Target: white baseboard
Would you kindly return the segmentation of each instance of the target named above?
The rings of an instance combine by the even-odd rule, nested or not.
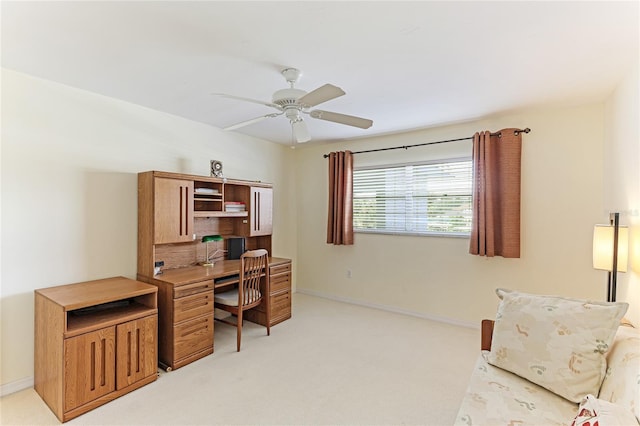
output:
[[[33,376],[29,377],[12,382],[0,385],[0,397],[2,397],[22,390],[30,388],[34,386],[34,380]]]
[[[458,326],[475,329],[479,329],[481,325],[457,320],[451,318],[435,316],[426,314],[420,312],[402,309],[394,306],[367,302],[356,299],[343,297],[307,289],[296,288],[296,292],[309,295],[346,303],[392,312],[420,318]]]

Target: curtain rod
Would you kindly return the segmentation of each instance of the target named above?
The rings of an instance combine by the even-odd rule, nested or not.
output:
[[[473,136],[469,137],[439,141],[431,142],[409,145],[392,147],[376,149],[360,151],[352,152],[352,154],[357,154],[375,152],[392,150],[399,149],[406,149],[414,147],[445,143],[465,140],[469,140],[473,139]],[[532,130],[529,128],[524,129],[516,129],[514,132],[516,136],[520,133],[528,133]],[[494,136],[496,135],[500,136],[500,133],[493,133],[490,135]],[[328,158],[330,154],[324,154],[323,157]]]

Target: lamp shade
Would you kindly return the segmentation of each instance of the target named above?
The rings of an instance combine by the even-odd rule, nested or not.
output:
[[[612,271],[613,265],[614,226],[608,225],[595,225],[593,239],[593,267],[596,269]],[[628,260],[628,226],[619,226],[618,237],[618,247],[617,272],[626,272]]]

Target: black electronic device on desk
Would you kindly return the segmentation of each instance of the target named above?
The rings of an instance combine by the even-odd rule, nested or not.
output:
[[[228,260],[240,259],[241,255],[245,252],[245,237],[230,237],[226,240],[228,241]]]

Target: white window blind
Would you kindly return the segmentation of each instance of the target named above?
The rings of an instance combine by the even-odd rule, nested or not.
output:
[[[354,230],[358,232],[391,233],[404,234],[469,236],[471,227],[472,195],[472,163],[469,158],[443,161],[356,169],[353,176],[353,204]]]

